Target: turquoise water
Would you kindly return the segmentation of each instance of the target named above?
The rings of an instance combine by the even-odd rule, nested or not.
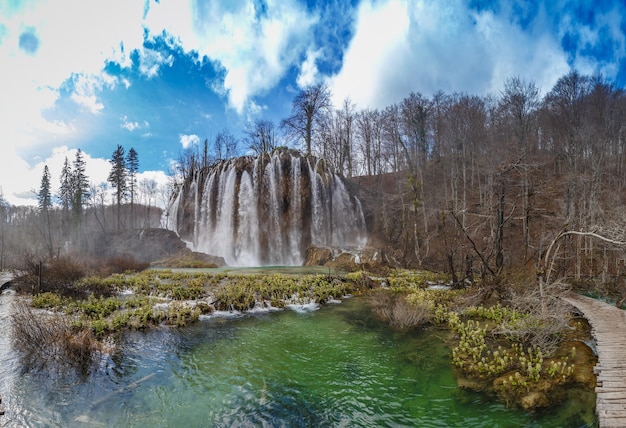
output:
[[[405,334],[392,331],[372,318],[363,298],[355,298],[311,312],[286,311],[229,318],[211,318],[181,330],[162,329],[127,334],[116,357],[102,362],[101,368],[88,379],[65,379],[44,373],[19,375],[6,373],[1,388],[7,415],[0,417],[0,426],[43,426],[188,427],[547,427],[574,427],[593,426],[593,396],[572,390],[572,398],[559,407],[538,415],[508,409],[484,394],[466,392],[457,388],[450,368],[449,351],[435,330]]]

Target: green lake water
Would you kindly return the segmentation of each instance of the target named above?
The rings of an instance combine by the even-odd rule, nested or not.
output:
[[[188,328],[175,330],[166,328],[127,334],[115,357],[103,361],[100,368],[87,379],[69,379],[42,373],[20,374],[18,363],[6,361],[0,391],[7,414],[0,418],[0,426],[67,427],[111,426],[118,427],[577,427],[594,426],[594,393],[574,390],[562,405],[536,415],[506,408],[491,397],[458,389],[450,367],[450,351],[436,329],[409,333],[395,332],[373,319],[364,298],[354,298],[310,312],[285,311],[236,317],[206,319]]]

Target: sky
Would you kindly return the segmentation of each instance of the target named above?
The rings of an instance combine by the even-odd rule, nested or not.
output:
[[[292,100],[299,90],[313,84],[327,83],[337,108],[347,97],[359,108],[383,108],[400,101],[413,91],[429,96],[438,91],[498,96],[507,78],[518,77],[535,83],[545,95],[562,75],[574,70],[591,75],[599,73],[620,88],[626,86],[626,6],[624,0],[323,0],[106,0],[0,0],[0,189],[5,200],[14,205],[35,205],[45,164],[50,170],[54,192],[58,186],[61,167],[66,157],[72,161],[78,148],[83,152],[90,181],[96,185],[105,182],[111,167],[109,160],[118,145],[138,152],[140,178],[164,184],[181,152],[225,130],[239,137],[247,124],[261,118],[276,123],[290,114]]]

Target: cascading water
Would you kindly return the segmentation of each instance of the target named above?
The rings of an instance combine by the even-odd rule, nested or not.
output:
[[[299,153],[283,150],[270,155],[255,157],[244,157],[222,162],[211,168],[198,171],[186,179],[163,218],[163,226],[177,232],[193,250],[223,257],[227,264],[232,266],[299,265],[303,263],[306,250],[310,245],[346,249],[363,248],[367,239],[364,218],[360,203],[357,198],[349,194],[341,178],[325,169],[323,162],[310,157],[302,157]]]

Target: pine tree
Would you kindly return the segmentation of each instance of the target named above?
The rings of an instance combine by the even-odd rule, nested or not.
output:
[[[66,213],[68,212],[72,204],[73,195],[72,182],[72,172],[70,164],[66,156],[63,167],[61,171],[60,182],[60,186],[58,195],[63,212]]]
[[[127,183],[128,193],[130,198],[131,214],[132,227],[134,227],[135,218],[134,217],[134,205],[136,193],[137,185],[137,175],[139,164],[138,155],[136,151],[131,147],[127,154],[126,158],[127,178]]]
[[[47,165],[45,165],[40,187],[38,194],[38,205],[41,212],[47,212],[52,206],[50,175],[49,170]]]
[[[126,165],[124,148],[120,145],[118,145],[110,160],[111,166],[111,170],[108,177],[109,182],[115,190],[115,194],[117,209],[117,227],[120,228],[121,224],[121,205],[127,193],[127,179],[128,173]]]
[[[50,188],[50,173],[47,165],[45,165],[41,181],[40,189],[38,193],[38,203],[40,212],[42,215],[42,227],[41,232],[45,241],[49,256],[52,257],[53,253],[51,220],[50,217],[50,209],[52,206],[52,200]]]
[[[63,235],[67,235],[69,223],[69,213],[73,198],[72,173],[71,167],[67,157],[66,157],[61,171],[60,180],[60,186],[58,196],[61,207],[61,213],[62,231]]]
[[[82,155],[82,151],[78,148],[73,165],[73,172],[71,176],[72,190],[72,208],[76,222],[80,222],[81,217],[84,205],[87,203],[89,196],[89,185],[88,178],[86,174],[86,165]]]

